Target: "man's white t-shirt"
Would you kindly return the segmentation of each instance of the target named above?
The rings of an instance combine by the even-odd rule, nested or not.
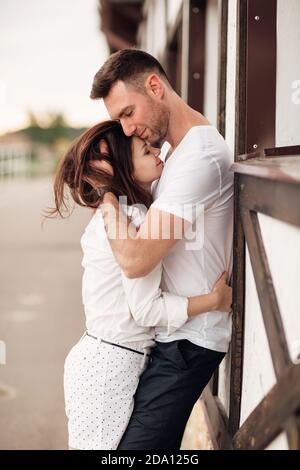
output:
[[[188,220],[192,224],[191,229],[194,233],[194,241],[186,231],[185,237],[177,243],[163,260],[162,290],[186,297],[209,293],[222,272],[227,271],[231,274],[232,266],[233,218],[233,174],[229,169],[232,163],[231,154],[223,138],[213,126],[206,125],[192,127],[187,133],[166,162],[161,178],[152,188],[154,200],[152,207]],[[186,338],[197,345],[216,351],[227,352],[231,336],[231,314],[218,311],[213,311],[192,318],[174,333],[169,336],[165,327],[156,327],[156,341],[167,342]]]

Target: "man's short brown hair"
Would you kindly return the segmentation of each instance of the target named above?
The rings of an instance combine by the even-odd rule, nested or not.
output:
[[[143,92],[144,88],[144,82],[143,77],[146,72],[153,72],[159,74],[169,85],[169,81],[163,68],[159,62],[151,55],[143,51],[135,49],[124,49],[112,54],[96,74],[93,81],[90,97],[93,99],[105,98],[109,93],[113,85],[119,80],[131,84],[140,91]]]

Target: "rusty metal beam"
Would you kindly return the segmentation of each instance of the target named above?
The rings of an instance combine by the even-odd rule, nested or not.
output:
[[[299,226],[299,187],[287,184],[298,182],[297,170],[294,166],[293,175],[275,167],[266,168],[263,163],[259,169],[255,161],[246,164],[235,163],[235,196],[238,200],[235,204],[235,239],[234,244],[235,272],[240,262],[240,273],[244,272],[243,245],[243,232],[240,222],[241,216],[249,245],[249,250],[260,300],[269,341],[276,374],[279,379],[289,364],[290,360],[282,323],[263,245],[256,211],[261,212]],[[256,151],[262,151],[267,147],[275,147],[276,87],[276,48],[277,0],[239,0],[237,22],[237,66],[235,162],[240,160],[239,155],[244,155]],[[243,295],[241,283],[234,279],[234,320],[240,323],[239,340],[237,332],[233,331],[232,345],[241,353],[237,360],[233,358],[231,376],[230,414],[229,421],[232,435],[238,428],[242,379]],[[299,448],[300,437],[299,428],[299,416],[288,413],[280,426],[287,431],[290,448]],[[238,297],[242,300],[240,304],[241,314],[235,304]],[[256,178],[249,176],[253,172],[262,174],[255,174]],[[267,328],[271,323],[271,333]],[[265,444],[261,444],[258,448],[264,448]],[[250,444],[243,448],[252,448]],[[262,438],[262,430],[258,437]],[[274,195],[274,180],[276,184]],[[267,315],[272,315],[273,321]],[[239,399],[235,405],[235,398]],[[292,210],[287,210],[292,205]]]
[[[264,214],[282,221],[291,224],[300,228],[300,212],[299,208],[300,194],[300,185],[277,181],[276,186],[272,180],[245,175],[239,175],[240,187],[240,203],[243,208]]]
[[[271,390],[250,415],[233,438],[233,445],[235,449],[249,449],[256,450],[263,449],[269,445],[279,434],[284,428],[284,423],[296,412],[300,409],[300,365],[290,365],[283,373],[280,380]]]
[[[285,369],[291,363],[286,339],[284,331],[284,326],[281,317],[274,287],[263,242],[258,219],[257,214],[241,207],[241,212],[243,227],[247,243],[257,290],[262,312],[266,332],[276,376],[278,379]]]
[[[216,450],[227,450],[232,449],[232,445],[231,438],[228,431],[228,419],[226,415],[225,411],[219,399],[213,395],[208,385],[204,390],[201,396],[201,400],[204,406],[205,416],[206,423],[209,430],[210,437]]]
[[[253,210],[266,213],[267,209],[272,210],[281,210],[276,216],[293,217],[289,221],[295,225],[300,222],[299,207],[300,186],[293,185],[276,181],[276,185],[270,180],[266,180],[249,176],[241,176],[241,191],[242,195],[240,199],[242,219],[258,294],[274,367],[277,380],[281,380],[282,373],[291,362],[283,325],[270,272],[264,247],[257,215]],[[290,449],[300,449],[300,424],[299,415],[290,416],[282,423],[282,427],[287,433]],[[281,190],[278,194],[282,196],[285,204],[281,207],[278,207],[274,198],[274,189],[277,190],[279,185]],[[261,204],[259,207],[256,200],[261,198]],[[290,211],[292,205],[295,211]],[[297,199],[291,199],[292,196]],[[289,202],[289,206],[285,205]]]
[[[300,145],[293,145],[295,146],[278,147],[272,148],[268,148],[264,150],[265,156],[271,156],[269,157],[280,156],[300,155]]]

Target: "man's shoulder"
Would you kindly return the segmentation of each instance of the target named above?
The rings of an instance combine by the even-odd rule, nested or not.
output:
[[[217,128],[211,125],[203,125],[201,126],[195,126],[190,129],[187,133],[182,140],[174,150],[173,155],[179,154],[182,155],[205,155],[209,153],[213,150],[224,150],[226,146],[225,140],[224,139],[217,129]]]
[[[199,126],[192,128],[193,131],[187,138],[180,150],[180,154],[185,156],[185,164],[188,164],[188,162],[192,165],[198,163],[200,166],[214,164],[221,167],[221,171],[226,170],[231,164],[233,159],[229,147],[228,147],[224,138],[215,127],[211,125]],[[180,159],[178,159],[179,163]]]

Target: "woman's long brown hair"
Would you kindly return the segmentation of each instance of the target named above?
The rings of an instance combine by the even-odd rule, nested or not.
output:
[[[125,135],[119,121],[106,121],[92,127],[83,133],[70,147],[58,165],[55,176],[54,185],[55,207],[47,212],[47,217],[59,216],[64,217],[70,215],[71,210],[68,203],[67,187],[74,202],[82,206],[97,208],[102,201],[96,189],[104,186],[117,196],[127,196],[127,205],[138,204],[144,204],[148,209],[152,201],[151,194],[146,191],[135,182],[132,176],[133,172],[132,151],[132,138]],[[91,163],[103,160],[110,163],[113,169],[112,176]],[[107,143],[108,153],[100,153],[100,143],[103,139]]]

